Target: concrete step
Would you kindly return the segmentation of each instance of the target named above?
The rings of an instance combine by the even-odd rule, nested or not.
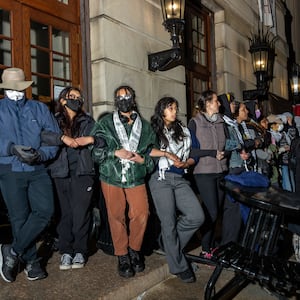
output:
[[[19,273],[14,283],[7,283],[0,279],[0,300],[30,300],[34,299],[39,300],[97,300],[127,300],[132,299],[171,276],[164,256],[155,253],[145,257],[145,261],[146,267],[144,272],[138,273],[135,277],[127,279],[119,276],[117,270],[117,257],[106,254],[99,250],[92,255],[84,268],[80,269],[74,269],[63,271],[59,270],[60,253],[54,252],[48,261],[46,268],[48,275],[46,279],[32,282],[28,280],[23,272]]]

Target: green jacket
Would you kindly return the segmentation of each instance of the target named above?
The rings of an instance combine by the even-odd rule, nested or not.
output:
[[[94,160],[99,166],[100,180],[109,184],[120,187],[127,188],[134,187],[145,183],[145,176],[153,171],[154,167],[154,161],[149,155],[150,151],[156,144],[156,136],[149,122],[142,118],[142,130],[138,148],[136,152],[145,158],[144,164],[135,163],[131,165],[126,175],[126,182],[121,182],[121,174],[122,166],[119,158],[114,155],[115,151],[122,148],[113,122],[113,114],[111,113],[101,118],[98,122],[96,122],[92,130],[91,135],[104,138],[107,146],[100,148],[92,147],[92,156]],[[132,125],[124,124],[125,128],[128,134],[131,132]]]

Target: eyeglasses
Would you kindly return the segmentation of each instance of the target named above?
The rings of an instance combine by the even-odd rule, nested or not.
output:
[[[131,94],[127,94],[123,95],[117,96],[115,98],[116,101],[128,100],[126,101],[131,100],[133,99],[133,98]]]
[[[84,103],[84,98],[82,97],[75,97],[77,98],[73,97],[72,96],[71,94],[69,97],[65,97],[64,100],[77,100],[83,103]]]

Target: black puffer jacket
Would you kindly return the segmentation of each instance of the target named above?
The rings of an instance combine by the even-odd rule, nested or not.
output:
[[[48,167],[50,171],[51,177],[56,178],[64,178],[70,176],[68,153],[67,149],[68,147],[61,142],[59,136],[50,136],[49,133],[44,133],[43,141],[49,144],[54,143],[60,143],[61,146],[55,159]],[[73,150],[78,151],[78,158],[76,170],[76,175],[78,176],[87,175],[94,176],[96,172],[94,163],[91,156],[91,152],[87,146],[83,147],[79,147]],[[89,136],[95,122],[93,118],[87,114],[83,114],[77,118],[76,121],[77,122],[76,127],[79,128],[78,132],[74,138],[82,136]],[[58,122],[60,121],[61,115],[56,115]]]

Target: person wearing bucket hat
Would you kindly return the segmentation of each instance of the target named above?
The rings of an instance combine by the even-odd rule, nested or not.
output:
[[[5,96],[0,102],[0,137],[1,141],[0,148],[0,189],[7,207],[11,223],[13,238],[12,244],[0,244],[0,276],[7,282],[14,282],[20,265],[25,265],[24,271],[29,281],[46,278],[47,274],[41,267],[37,256],[36,241],[40,234],[48,224],[53,214],[54,208],[53,192],[51,180],[47,172],[45,162],[56,157],[58,146],[42,146],[40,134],[44,130],[61,133],[56,121],[45,104],[37,101],[26,99],[24,90],[32,85],[33,81],[26,81],[23,70],[18,68],[8,68],[3,71],[0,88],[4,89]]]
[[[25,76],[23,70],[18,68],[9,68],[5,70],[4,71],[2,75],[2,83],[0,83],[0,88],[7,90],[14,91],[23,91],[32,85],[33,81],[25,81]]]

